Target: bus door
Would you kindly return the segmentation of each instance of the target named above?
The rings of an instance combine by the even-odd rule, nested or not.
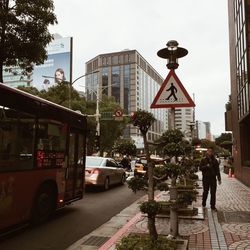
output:
[[[68,163],[66,171],[65,185],[65,202],[76,199],[82,198],[83,193],[84,173],[85,158],[83,154],[84,150],[83,135],[75,131],[71,131],[70,133],[69,142],[69,152]]]

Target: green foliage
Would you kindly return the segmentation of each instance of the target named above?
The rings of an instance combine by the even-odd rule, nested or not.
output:
[[[159,213],[161,209],[161,204],[154,200],[153,201],[149,201],[143,202],[140,206],[140,211],[143,213],[147,213],[149,217],[151,217],[155,216]]]
[[[100,123],[101,136],[100,139],[101,152],[111,152],[113,148],[113,146],[116,140],[122,135],[127,123],[125,120],[121,121],[107,120],[101,120]],[[104,95],[100,104],[100,112],[111,112],[113,113],[116,109],[120,109],[119,104],[115,101],[114,97],[109,98],[105,96]]]
[[[193,139],[191,144],[193,145],[191,146],[196,146],[201,145],[201,140],[197,138],[195,138]]]
[[[209,148],[210,147],[214,149],[216,148],[216,146],[215,142],[209,141],[211,140],[203,139],[201,141],[201,147],[204,148]]]
[[[155,239],[153,242],[149,235],[129,234],[129,235],[123,238],[122,238],[121,242],[116,245],[116,249],[119,250],[176,250],[177,248],[176,242],[172,240],[168,239],[164,236],[159,236],[156,241]]]
[[[224,142],[227,142],[232,143],[232,134],[230,133],[222,133],[219,137],[215,139],[216,146],[217,145],[222,146]]]
[[[129,155],[133,156],[136,155],[136,147],[134,143],[135,142],[130,139],[121,139],[116,141],[113,147],[113,152],[122,154],[123,155]]]
[[[184,140],[184,136],[182,132],[180,130],[176,129],[171,129],[162,134],[161,138],[157,141],[158,147],[158,149],[162,151],[164,155],[171,157],[175,156],[175,157],[179,156],[188,155],[191,153],[191,146],[189,142]]]
[[[169,129],[171,130],[167,130],[164,134],[163,132],[161,139],[160,140],[161,144],[165,145],[169,143],[179,143],[183,140],[184,136],[182,132],[180,130],[176,129]]]
[[[0,82],[3,82],[2,75],[3,65],[10,66],[18,65],[27,71],[31,71],[33,63],[42,64],[47,57],[46,46],[53,38],[48,29],[49,25],[54,25],[57,21],[54,11],[54,6],[52,0],[35,1],[31,0],[9,0],[9,1],[0,1],[0,69]]]
[[[169,163],[165,165],[166,171],[167,176],[172,179],[173,178],[177,178],[184,174],[185,174],[185,166],[181,165],[174,164],[170,163]]]
[[[156,184],[156,188],[161,191],[168,191],[169,189],[169,185],[165,182],[160,182]]]
[[[185,154],[185,148],[183,144],[181,143],[179,143],[171,142],[166,145],[165,144],[164,150],[164,154],[165,154],[171,157],[175,156],[177,156],[175,157],[180,156]]]
[[[194,201],[196,201],[197,193],[198,195],[197,191],[193,190],[188,190],[190,191],[185,191],[178,194],[177,203],[180,204],[190,204]]]
[[[39,92],[40,93],[38,89],[34,87],[29,87],[19,86],[18,89],[33,95],[38,96],[39,96]]]
[[[70,85],[63,83],[59,84],[58,84],[51,87],[46,91],[44,90],[40,91],[39,96],[47,100],[58,104],[68,108],[69,106],[69,102],[70,100],[70,105],[72,110],[78,110],[82,112],[83,113],[85,113],[86,109],[86,99],[82,97],[80,97],[79,93]],[[69,96],[71,97],[69,101],[69,97]]]
[[[165,175],[166,175],[166,170],[165,165],[156,165],[154,168],[154,173],[153,171],[154,176],[160,178]]]
[[[143,135],[146,135],[147,132],[150,127],[156,119],[154,118],[153,114],[144,110],[140,110],[136,112],[135,111],[133,118],[132,116],[131,122],[134,126],[138,127]]]
[[[145,178],[141,178],[133,177],[135,178],[131,178],[128,182],[127,180],[128,185],[128,189],[129,187],[135,194],[138,191],[143,190],[143,191],[147,190],[148,186],[148,182]]]

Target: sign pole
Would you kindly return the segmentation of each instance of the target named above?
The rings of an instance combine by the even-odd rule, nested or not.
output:
[[[175,108],[171,108],[170,110],[170,114],[169,117],[170,115],[169,124],[169,129],[175,129]]]
[[[167,67],[170,71],[167,77],[161,86],[159,90],[150,107],[153,108],[170,108],[169,113],[169,129],[175,129],[175,108],[194,107],[195,105],[193,101],[176,75],[174,70],[178,68],[178,59],[185,56],[189,53],[186,49],[178,47],[178,41],[172,40],[167,43],[167,48],[162,49],[158,51],[157,55],[162,58],[167,59]],[[178,207],[174,205],[170,207],[170,234],[175,237],[179,236],[178,235]],[[176,184],[176,178],[172,178],[170,190],[170,201],[175,203],[178,197],[177,189]],[[176,158],[174,161],[176,162]]]

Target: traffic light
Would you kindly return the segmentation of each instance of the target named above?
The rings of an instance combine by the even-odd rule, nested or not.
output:
[[[94,140],[94,146],[98,151],[100,148],[100,136],[99,135],[95,135]]]

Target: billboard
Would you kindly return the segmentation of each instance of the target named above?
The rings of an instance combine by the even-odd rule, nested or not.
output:
[[[47,47],[48,57],[44,64],[34,66],[33,74],[32,79],[33,77],[32,85],[39,90],[45,89],[45,90],[63,80],[71,82],[72,78],[72,37],[66,37],[62,38],[59,38],[52,41]]]

